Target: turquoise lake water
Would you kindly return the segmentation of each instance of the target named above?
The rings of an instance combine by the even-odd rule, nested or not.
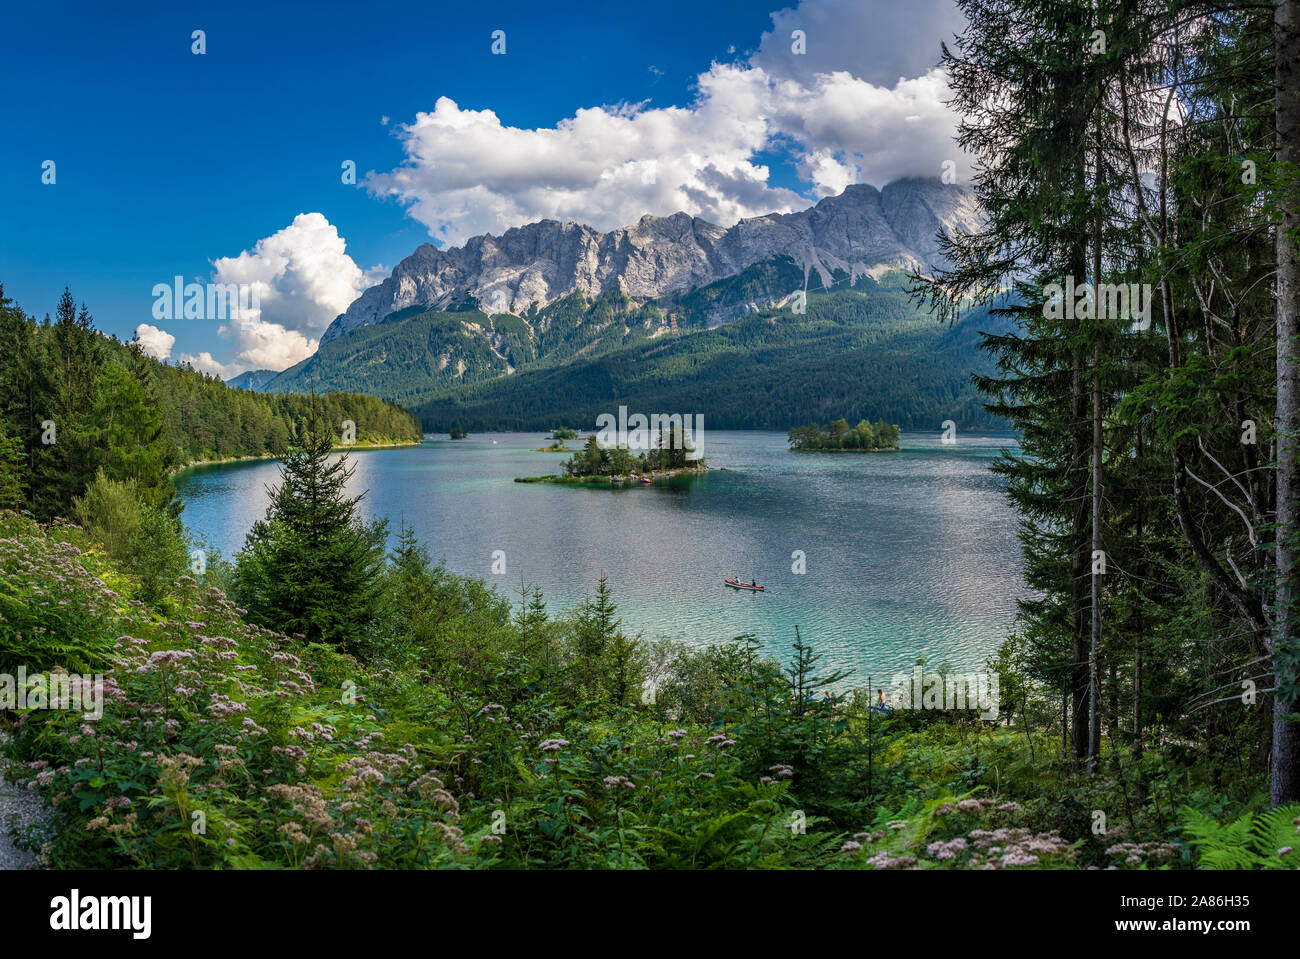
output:
[[[963,670],[982,665],[1012,627],[1016,598],[1025,595],[1014,514],[988,465],[1001,448],[1016,448],[1009,437],[960,437],[956,445],[941,445],[939,434],[903,434],[899,453],[795,453],[782,433],[706,431],[703,451],[712,470],[707,476],[648,487],[608,489],[513,483],[513,477],[558,472],[567,456],[531,451],[544,443],[541,434],[478,434],[461,441],[432,437],[419,447],[356,452],[351,493],[364,493],[363,513],[411,524],[435,560],[442,557],[453,571],[485,578],[517,603],[520,579],[541,586],[552,613],[578,603],[604,571],[613,587],[626,630],[704,645],[754,632],[770,653],[786,661],[796,630],[824,656],[821,666],[854,669],[849,686],[910,670],[917,658]],[[179,478],[186,525],[231,558],[267,505],[266,485],[278,481],[278,463],[267,461],[196,468]],[[766,593],[738,592],[721,584],[734,575],[768,585]],[[493,575],[493,553],[505,551],[506,574]],[[805,554],[806,573],[793,572],[796,550]]]

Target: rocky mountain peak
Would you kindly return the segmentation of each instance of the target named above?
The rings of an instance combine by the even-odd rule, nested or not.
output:
[[[470,238],[462,247],[439,249],[426,242],[399,263],[383,282],[365,291],[324,333],[321,344],[411,306],[443,307],[473,295],[488,313],[525,313],[531,305],[544,306],[577,290],[593,298],[613,285],[638,301],[690,290],[733,275],[756,263],[787,256],[828,283],[834,269],[855,275],[876,275],[889,269],[933,268],[941,256],[935,235],[940,229],[975,228],[979,213],[972,194],[965,187],[944,184],[937,178],[905,178],[878,188],[857,183],[801,212],[748,218],[727,229],[681,211],[662,218],[647,213],[636,224],[603,233],[585,224],[544,220],[509,229],[499,236],[487,234]]]

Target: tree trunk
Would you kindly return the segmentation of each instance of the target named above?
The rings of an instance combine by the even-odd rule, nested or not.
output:
[[[1097,135],[1094,184],[1096,213],[1094,223],[1093,250],[1093,309],[1094,335],[1092,401],[1092,550],[1090,611],[1091,625],[1089,660],[1089,710],[1087,768],[1090,774],[1096,771],[1100,747],[1100,717],[1098,659],[1102,635],[1102,574],[1098,570],[1098,560],[1100,556],[1104,569],[1105,557],[1102,536],[1103,482],[1102,466],[1103,442],[1101,363],[1102,359],[1101,332],[1102,232],[1101,198],[1103,161],[1099,129]]]
[[[1069,684],[1072,710],[1070,720],[1073,750],[1076,760],[1081,760],[1087,755],[1088,661],[1088,632],[1087,609],[1083,593],[1088,567],[1088,539],[1087,524],[1088,514],[1087,483],[1082,481],[1074,489],[1074,507],[1072,517],[1072,538],[1073,550],[1071,560],[1073,613],[1072,620],[1072,661]],[[1086,396],[1083,385],[1082,352],[1075,349],[1072,361],[1072,407],[1074,411],[1074,422],[1071,427],[1073,472],[1082,477],[1087,457],[1087,435]]]
[[[1091,627],[1088,667],[1089,694],[1087,766],[1090,773],[1095,771],[1100,745],[1098,658],[1102,634],[1102,575],[1098,570],[1098,555],[1104,557],[1101,523],[1103,491],[1102,463],[1103,447],[1102,409],[1100,375],[1101,353],[1099,330],[1094,347],[1092,482],[1092,544],[1093,556],[1090,599]]]
[[[1142,639],[1145,634],[1143,607],[1139,603],[1136,613],[1136,629],[1134,633],[1133,698],[1132,728],[1133,732],[1132,750],[1136,756],[1142,753],[1142,701],[1143,689]],[[1145,513],[1142,500],[1139,498],[1136,519],[1137,542],[1145,542]],[[1137,439],[1137,457],[1140,462],[1145,452],[1142,433],[1139,428]]]
[[[1085,354],[1077,342],[1071,352],[1071,453],[1070,476],[1080,478],[1071,487],[1073,502],[1071,536],[1072,661],[1069,684],[1072,702],[1071,725],[1073,752],[1076,761],[1084,759],[1087,753],[1088,667],[1088,626],[1084,585],[1089,554],[1087,482],[1085,470],[1088,445],[1088,416],[1084,377]],[[1069,256],[1070,275],[1081,279],[1087,272],[1087,234],[1081,229]],[[1086,178],[1081,155],[1073,171],[1074,190],[1085,189]],[[1077,334],[1079,321],[1075,318],[1072,332]]]
[[[1063,683],[1062,694],[1061,727],[1062,737],[1062,760],[1067,762],[1070,758],[1070,753],[1068,736],[1069,726],[1069,716],[1068,716],[1070,693],[1070,687],[1068,683]]]
[[[1298,643],[1295,578],[1300,463],[1298,441],[1300,434],[1300,364],[1297,360],[1297,323],[1300,312],[1300,266],[1295,243],[1288,234],[1300,228],[1300,213],[1293,193],[1286,192],[1283,199],[1283,215],[1276,234],[1277,281],[1276,312],[1277,336],[1277,493],[1276,564],[1277,584],[1271,644],[1277,685],[1295,669]],[[1297,11],[1298,0],[1277,0],[1275,7],[1275,126],[1278,162],[1285,183],[1300,164],[1300,16]],[[1270,802],[1274,806],[1300,799],[1300,726],[1283,718],[1296,707],[1281,693],[1275,694]]]

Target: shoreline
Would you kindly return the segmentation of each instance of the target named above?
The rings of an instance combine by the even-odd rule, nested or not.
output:
[[[230,465],[240,463],[278,460],[283,458],[285,454],[262,454],[210,460],[197,460],[188,462],[174,469],[170,475],[174,478],[187,471],[198,467],[207,466]],[[412,447],[421,445],[426,441],[422,439],[417,442],[384,443],[380,444],[358,443],[334,446],[333,451],[348,451],[390,449]]]
[[[796,452],[819,453],[877,453],[900,452],[901,446],[894,446],[892,447],[867,449],[853,448],[813,448],[791,447],[789,451]]]
[[[577,486],[581,485],[615,487],[642,485],[651,485],[662,480],[669,480],[684,476],[693,477],[705,475],[709,472],[723,470],[725,467],[707,467],[700,469],[690,468],[656,471],[650,475],[651,484],[640,483],[640,478],[643,474],[625,474],[586,476],[565,476],[558,474],[550,474],[534,477],[515,477],[513,482],[524,484],[545,483],[555,485],[564,485]]]

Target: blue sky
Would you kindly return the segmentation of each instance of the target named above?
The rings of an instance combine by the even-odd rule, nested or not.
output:
[[[928,6],[951,18],[949,0],[905,4],[860,0],[805,0],[773,18],[779,3],[732,0],[648,3],[379,3],[136,4],[129,14],[91,4],[39,3],[8,10],[0,44],[6,146],[0,161],[0,278],[7,295],[37,317],[51,311],[65,283],[89,306],[101,329],[127,339],[145,323],[156,353],[229,374],[264,363],[284,367],[306,355],[335,312],[424,241],[452,242],[548,216],[582,220],[603,229],[681,208],[720,222],[779,209],[796,209],[857,180],[878,183],[907,172],[936,173],[945,131],[933,84],[920,80],[936,59],[941,28],[924,24]],[[155,320],[153,287],[178,275],[204,283],[217,278],[264,282],[265,335],[248,339],[210,320]],[[793,57],[792,29],[806,29],[806,52]],[[357,186],[341,182],[344,160],[356,162]],[[494,30],[505,30],[506,55],[492,54]],[[193,54],[192,31],[204,30],[206,53]],[[42,184],[42,163],[55,161],[55,184]]]

